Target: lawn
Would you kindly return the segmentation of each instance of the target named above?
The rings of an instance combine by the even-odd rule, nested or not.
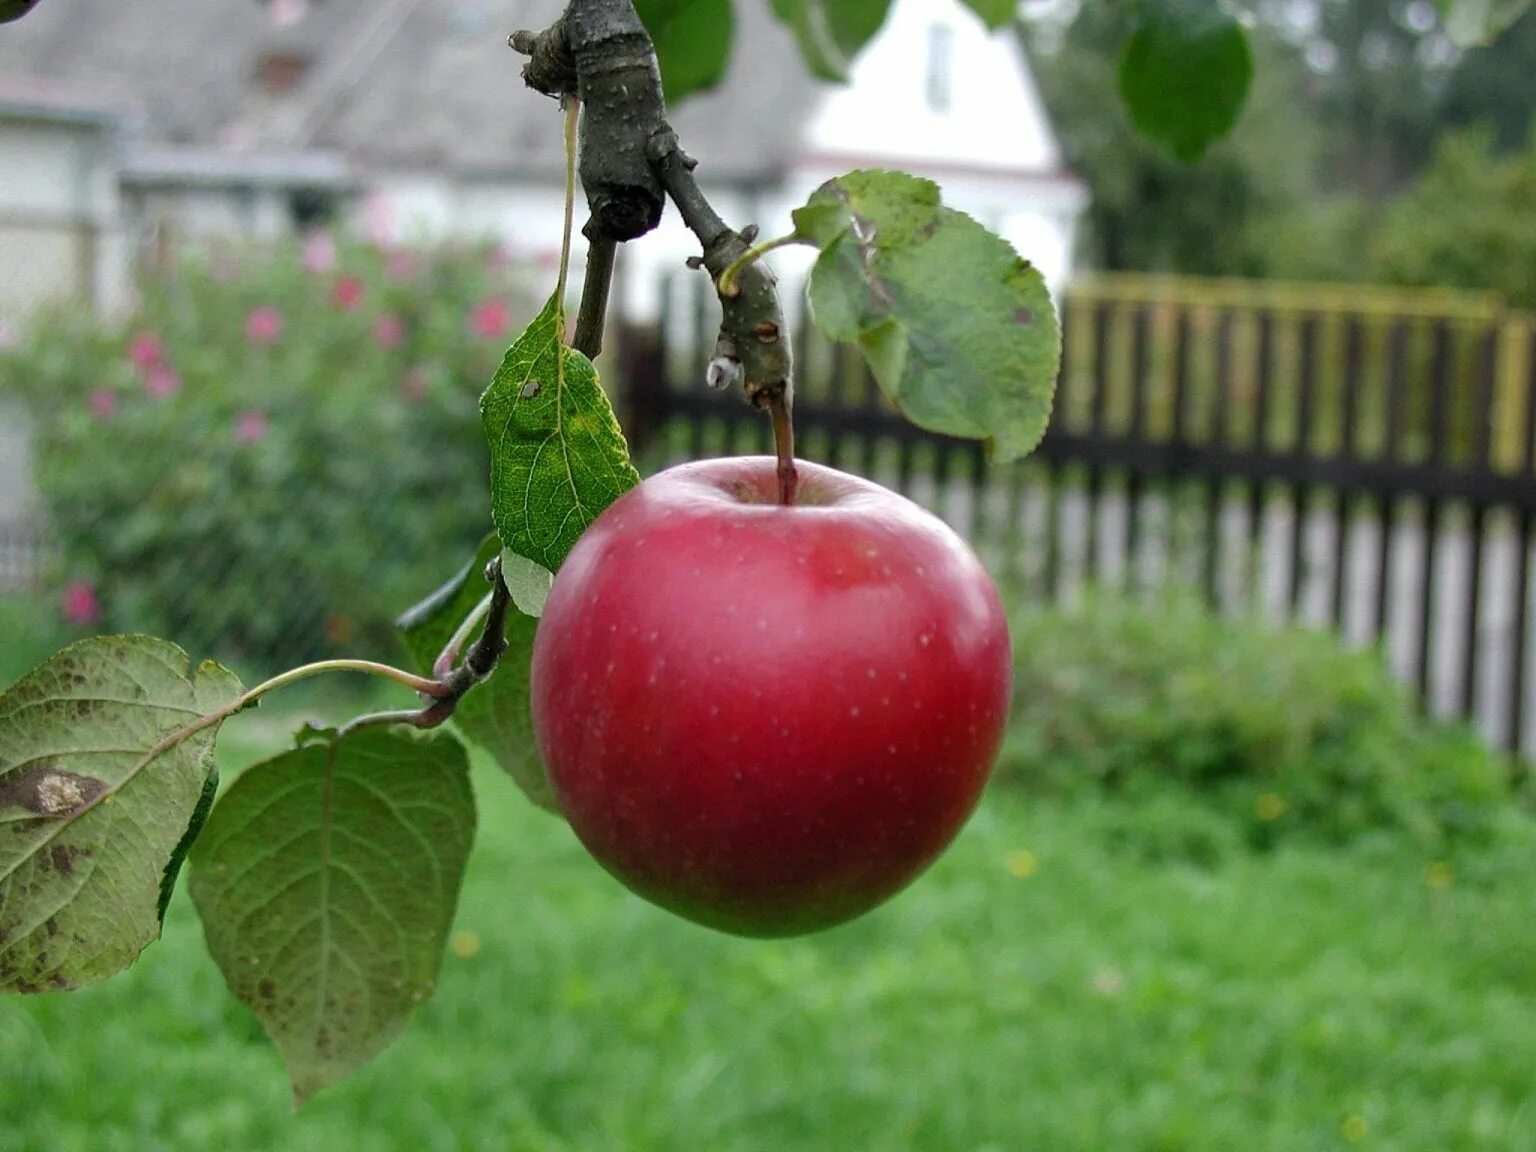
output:
[[[401,1040],[372,1068],[292,1114],[283,1072],[252,1018],[224,992],[183,892],[173,905],[165,936],[128,975],[80,994],[0,1001],[0,1152],[507,1150],[762,1152],[1301,1149],[1374,1147],[1405,1152],[1536,1148],[1536,847],[1508,841],[1447,870],[1385,839],[1343,850],[1293,846],[1269,854],[1229,853],[1207,867],[1150,857],[1131,830],[1150,813],[1102,800],[1034,802],[996,789],[950,855],[911,890],[862,922],[806,940],[762,944],[713,935],[650,908],[609,882],[556,821],[528,807],[491,768],[477,769],[481,833],[439,990]],[[255,716],[231,726],[233,760],[278,737],[280,718]]]

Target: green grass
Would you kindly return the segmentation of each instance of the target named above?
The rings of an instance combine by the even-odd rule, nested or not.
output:
[[[164,937],[129,974],[80,994],[0,1001],[0,1152],[507,1150],[706,1152],[964,1152],[1319,1149],[1359,1146],[1415,1152],[1536,1148],[1536,846],[1511,840],[1458,864],[1448,888],[1425,884],[1426,860],[1389,840],[1341,850],[1299,845],[1258,856],[1234,850],[1207,867],[1149,860],[1122,832],[1144,815],[1117,803],[992,795],[952,852],[912,890],[861,922],[805,941],[740,942],[693,927],[631,898],[593,866],[559,823],[529,808],[493,770],[478,770],[482,826],[457,927],[480,947],[446,958],[439,991],[398,1043],[361,1075],[292,1114],[282,1069],[253,1019],[225,993],[184,894],[174,903]],[[232,725],[227,752],[237,761],[280,738],[283,717],[257,715]]]

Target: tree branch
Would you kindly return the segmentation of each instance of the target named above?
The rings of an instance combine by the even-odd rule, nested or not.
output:
[[[752,236],[732,230],[712,207],[692,173],[696,166],[667,122],[655,49],[630,0],[571,0],[560,22],[541,33],[514,33],[511,44],[534,58],[523,74],[530,85],[551,94],[569,91],[569,70],[540,59],[567,50],[585,111],[580,172],[593,215],[585,231],[594,246],[577,331],[577,347],[602,339],[594,274],[603,273],[602,263],[594,270],[599,240],[626,241],[649,231],[659,220],[665,192],[697,238],[722,307],[722,321],[707,379],[714,387],[738,381],[750,403],[773,413],[781,476],[781,496],[792,500],[795,483],[790,426],[792,399],[792,351],[774,277],[761,261],[750,258]],[[720,287],[725,270],[732,269],[723,292]]]
[[[503,577],[499,555],[486,567],[485,578],[492,583],[490,602],[479,636],[458,665],[431,682],[432,694],[422,708],[371,713],[355,718],[338,731],[338,737],[361,728],[401,723],[425,729],[438,727],[450,719],[466,694],[491,675],[508,646],[505,631],[507,618],[512,602],[510,591]],[[452,654],[446,651],[440,665],[452,660]]]
[[[606,237],[593,237],[590,223],[583,231],[589,241],[584,282],[572,347],[594,361],[601,352],[617,247],[616,241]]]

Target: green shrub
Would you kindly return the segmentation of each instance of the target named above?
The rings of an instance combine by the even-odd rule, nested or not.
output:
[[[481,249],[391,253],[317,237],[304,246],[218,254],[183,263],[145,288],[137,313],[107,326],[85,315],[55,314],[32,328],[23,344],[0,356],[0,393],[21,397],[35,432],[36,483],[63,558],[54,590],[76,622],[105,630],[148,630],[257,671],[335,652],[387,646],[392,616],[458,565],[488,527],[486,455],[476,402],[527,307],[502,263]]]
[[[1511,766],[1466,728],[1424,719],[1375,653],[1350,650],[1331,635],[1216,617],[1185,598],[1137,604],[1096,598],[1077,611],[1029,610],[1018,615],[1013,628],[1016,659],[1014,715],[999,777],[1029,789],[1059,791],[1087,788],[1145,794],[1170,785],[1204,794],[1254,845],[1266,845],[1293,831],[1339,840],[1374,831],[1405,832],[1432,848],[1484,837],[1508,806]],[[1201,838],[1196,857],[1219,848],[1220,836],[1202,828],[1147,829],[1148,837],[1167,835],[1175,853],[1185,833]]]
[[[4,688],[69,641],[68,631],[54,613],[39,611],[37,605],[22,597],[0,594],[0,689]]]

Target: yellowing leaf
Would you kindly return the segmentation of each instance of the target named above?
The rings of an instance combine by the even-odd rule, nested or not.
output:
[[[216,664],[205,664],[189,679],[187,655],[169,642],[140,636],[90,638],[61,651],[0,695],[0,990],[34,992],[77,987],[104,979],[127,967],[159,933],[164,905],[187,847],[206,815],[216,781],[213,724],[170,745],[165,741],[190,724],[234,703],[242,691],[236,677]]]

